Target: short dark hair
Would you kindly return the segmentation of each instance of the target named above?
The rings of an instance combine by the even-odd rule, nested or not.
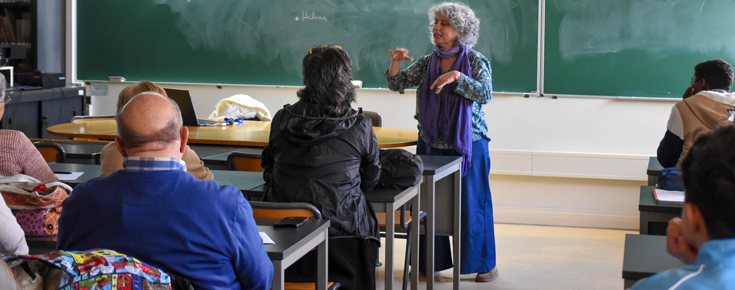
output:
[[[165,127],[154,133],[146,135],[136,132],[130,128],[122,117],[122,108],[115,117],[117,124],[118,137],[121,139],[124,146],[128,148],[135,148],[140,147],[148,143],[159,142],[168,144],[177,140],[181,137],[181,129],[183,125],[183,121],[180,109],[177,103],[171,99],[155,92],[147,91],[149,92],[143,92],[130,99],[130,101],[139,95],[148,94],[158,95],[164,97],[172,103],[177,113],[176,113],[170,117]],[[135,112],[128,112],[128,116],[135,116]],[[123,107],[123,108],[127,107],[127,104]]]
[[[712,59],[700,63],[695,66],[695,80],[706,79],[711,88],[716,89],[721,89],[729,92],[732,86],[734,74],[732,66],[722,59]]]
[[[351,82],[352,78],[352,62],[347,52],[336,46],[332,45],[326,46],[316,46],[311,48],[309,53],[304,58],[302,64],[302,76],[305,87],[296,93],[301,100],[316,104],[326,109],[326,112],[331,115],[336,115],[344,111],[355,99],[355,88]]]
[[[698,207],[703,216],[708,233],[711,239],[720,239],[735,238],[735,188],[735,126],[728,125],[719,127],[700,137],[695,143],[682,163],[682,177],[685,190],[685,203],[691,203]]]

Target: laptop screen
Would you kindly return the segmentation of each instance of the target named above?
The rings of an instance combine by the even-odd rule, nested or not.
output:
[[[196,114],[190,94],[188,90],[184,90],[176,89],[165,88],[168,97],[175,101],[178,105],[181,111],[184,126],[199,126]]]

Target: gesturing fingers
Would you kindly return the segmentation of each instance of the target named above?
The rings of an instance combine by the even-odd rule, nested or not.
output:
[[[389,50],[391,54],[392,59],[395,60],[399,61],[406,60],[413,61],[413,57],[408,56],[408,50],[404,48],[400,48],[396,47],[395,49],[391,49]]]

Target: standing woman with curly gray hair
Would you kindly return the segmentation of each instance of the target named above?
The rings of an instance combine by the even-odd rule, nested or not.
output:
[[[431,41],[436,45],[433,54],[420,57],[406,69],[400,70],[400,63],[405,60],[414,61],[405,48],[390,49],[392,61],[386,76],[388,87],[394,91],[401,91],[407,88],[418,86],[415,118],[418,122],[419,137],[417,147],[417,154],[462,156],[462,210],[461,257],[460,273],[464,274],[477,273],[476,282],[490,282],[497,277],[492,201],[489,183],[490,160],[488,152],[488,132],[482,105],[491,100],[492,88],[490,62],[481,54],[471,49],[477,41],[480,22],[470,7],[458,3],[442,3],[429,8],[430,27],[432,34]],[[453,267],[448,237],[436,237],[435,271],[440,271]],[[426,270],[423,265],[419,270]]]

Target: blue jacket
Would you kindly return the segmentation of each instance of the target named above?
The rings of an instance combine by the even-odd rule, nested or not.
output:
[[[699,252],[695,263],[684,267],[659,273],[635,284],[630,290],[643,289],[675,289],[679,290],[692,289],[735,289],[735,238],[731,239],[721,239],[705,242]]]
[[[59,224],[57,248],[61,250],[84,250],[94,248],[108,248],[134,257],[165,270],[188,278],[196,289],[269,289],[273,274],[273,266],[264,248],[253,217],[252,209],[239,190],[230,185],[222,186],[213,181],[201,181],[185,171],[176,170],[137,172],[119,170],[106,177],[96,178],[77,186],[70,197],[64,202]]]

